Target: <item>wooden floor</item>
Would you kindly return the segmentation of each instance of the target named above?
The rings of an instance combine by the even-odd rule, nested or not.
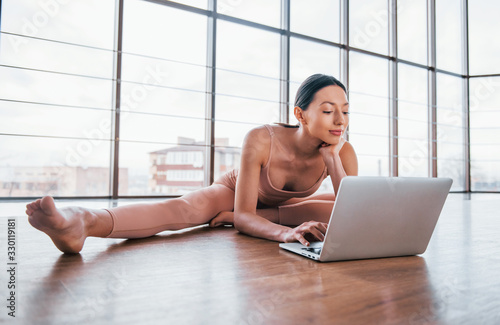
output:
[[[241,235],[232,228],[211,229],[203,227],[176,233],[166,233],[148,239],[125,240],[89,238],[81,255],[62,255],[52,244],[47,236],[32,228],[27,222],[20,204],[0,204],[0,253],[4,271],[0,272],[0,322],[8,324],[500,324],[500,194],[471,195],[450,194],[427,251],[422,256],[325,263],[319,263],[280,250],[277,243]],[[9,279],[7,260],[7,216],[16,216],[16,264],[15,282],[16,320],[8,315]],[[80,205],[106,205],[101,202],[79,201]]]

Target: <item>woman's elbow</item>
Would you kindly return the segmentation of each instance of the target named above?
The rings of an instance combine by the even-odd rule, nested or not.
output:
[[[241,212],[236,212],[236,210],[234,213],[234,217],[233,224],[236,230],[237,230],[240,232],[244,233],[245,224],[244,219],[244,217]]]

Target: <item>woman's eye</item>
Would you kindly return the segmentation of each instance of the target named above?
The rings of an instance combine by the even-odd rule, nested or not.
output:
[[[348,112],[343,112],[343,114],[347,115],[351,114]]]
[[[323,113],[328,114],[332,113],[332,111],[323,111]]]

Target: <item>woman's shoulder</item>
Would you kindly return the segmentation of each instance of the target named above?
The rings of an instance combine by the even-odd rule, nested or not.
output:
[[[254,128],[247,132],[245,139],[245,141],[266,140],[266,142],[269,142],[272,130],[272,126],[271,126],[267,124],[266,125],[262,125]]]
[[[269,152],[271,147],[271,134],[268,128],[270,126],[261,125],[263,126],[256,127],[252,129],[246,134],[243,145],[243,156],[249,155],[255,159],[257,159],[262,165],[266,162],[269,156]]]

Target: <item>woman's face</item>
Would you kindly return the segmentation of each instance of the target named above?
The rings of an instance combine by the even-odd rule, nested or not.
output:
[[[346,94],[342,88],[338,86],[327,86],[318,91],[315,95],[307,110],[303,112],[303,121],[301,121],[304,128],[307,128],[310,134],[326,143],[334,145],[339,143],[340,139],[347,128],[349,121],[349,105]]]

